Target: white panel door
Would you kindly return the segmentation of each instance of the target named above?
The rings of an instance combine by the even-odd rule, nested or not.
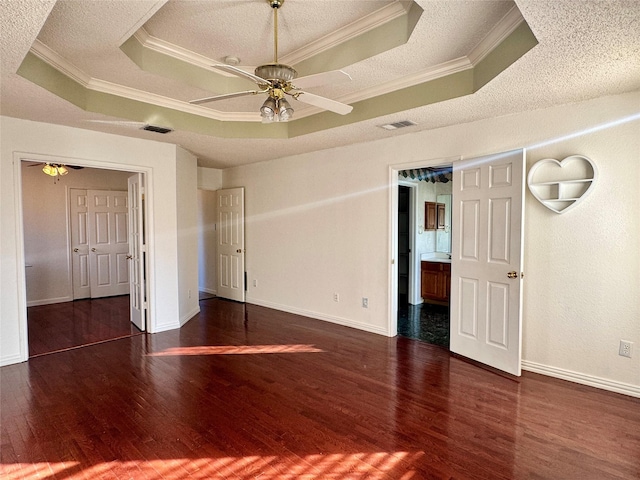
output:
[[[129,294],[128,249],[128,192],[88,190],[88,224],[90,253],[89,253],[91,296],[93,298]]]
[[[147,313],[145,260],[146,250],[146,244],[144,236],[144,194],[142,184],[142,174],[136,174],[128,178],[129,216],[129,270],[130,318],[132,323],[139,329],[144,331],[146,327],[146,319]]]
[[[88,298],[91,296],[89,261],[89,246],[87,222],[88,215],[87,192],[85,189],[69,189],[69,209],[71,232],[71,248],[73,291],[73,300]]]
[[[216,195],[218,219],[217,230],[217,257],[218,261],[217,296],[243,302],[245,301],[244,254],[244,187],[229,189],[219,190]]]
[[[451,323],[450,348],[453,352],[517,376],[521,375],[521,329],[524,202],[524,149],[453,163],[453,230],[452,234]]]

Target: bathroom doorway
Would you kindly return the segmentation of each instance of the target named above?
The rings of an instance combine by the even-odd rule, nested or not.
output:
[[[452,165],[417,168],[398,171],[398,195],[397,222],[398,234],[396,258],[398,263],[397,270],[397,335],[416,339],[449,349],[450,316],[449,303],[450,280],[451,226],[451,195]],[[435,223],[428,218],[430,209],[436,212]]]

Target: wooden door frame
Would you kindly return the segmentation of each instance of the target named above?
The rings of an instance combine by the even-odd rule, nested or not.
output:
[[[397,336],[397,311],[398,307],[397,296],[398,291],[397,276],[398,220],[398,186],[402,181],[398,177],[400,171],[425,167],[432,167],[450,164],[461,159],[461,156],[438,158],[409,163],[389,165],[389,216],[390,220],[388,234],[389,253],[388,272],[388,302],[389,306],[387,324],[387,335],[391,337]],[[416,240],[412,238],[412,243]]]
[[[146,198],[145,209],[147,232],[147,245],[153,246],[154,242],[153,205],[153,168],[149,167],[131,166],[105,161],[80,158],[73,158],[22,152],[13,152],[13,176],[16,198],[14,203],[16,242],[16,264],[25,266],[24,235],[24,219],[22,198],[23,194],[22,181],[22,162],[53,163],[71,164],[85,167],[136,173],[141,173],[144,177]],[[27,361],[29,357],[26,288],[26,274],[24,268],[18,268],[17,279],[18,305],[18,322],[20,350],[20,361]],[[146,284],[148,305],[154,305],[156,280],[153,266],[155,261],[154,248],[148,247],[147,280]],[[155,315],[149,308],[147,331],[154,332],[155,322]],[[71,259],[68,252],[68,263]]]

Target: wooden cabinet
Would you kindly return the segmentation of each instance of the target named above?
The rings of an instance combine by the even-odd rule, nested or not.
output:
[[[445,203],[425,202],[425,230],[445,229]]]
[[[421,261],[421,295],[426,302],[441,304],[448,304],[450,295],[451,269],[451,265],[448,263]]]

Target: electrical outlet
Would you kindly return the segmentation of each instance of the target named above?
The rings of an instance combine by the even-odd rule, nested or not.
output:
[[[257,287],[258,285],[258,281],[259,280],[255,279],[253,281],[253,287]]]
[[[368,308],[368,298],[366,297],[362,297],[362,307],[364,308]]]
[[[633,342],[622,340],[620,341],[619,350],[619,355],[622,356],[631,358],[632,356],[632,348]]]
[[[335,302],[339,302],[339,295],[338,293],[334,293],[333,295],[333,299]]]
[[[191,294],[191,289],[189,289],[188,292],[188,298],[191,299],[191,298],[192,292]]]

